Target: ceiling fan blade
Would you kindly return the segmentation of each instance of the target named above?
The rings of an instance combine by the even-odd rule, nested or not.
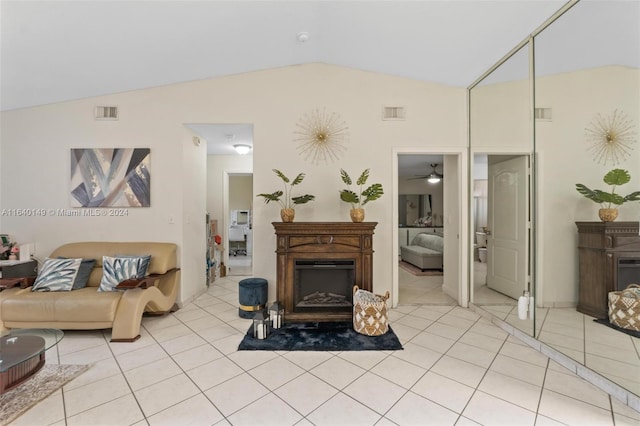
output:
[[[427,178],[429,176],[425,175],[423,176],[419,176],[411,178],[407,178],[407,180],[423,179]]]

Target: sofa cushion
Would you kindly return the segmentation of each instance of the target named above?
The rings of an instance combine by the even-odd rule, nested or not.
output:
[[[70,291],[73,287],[74,282],[78,274],[82,259],[78,258],[70,259],[58,259],[46,258],[37,276],[31,291],[51,292],[60,291]]]
[[[137,278],[140,267],[141,257],[117,257],[103,256],[102,264],[103,268],[102,280],[98,289],[99,292],[116,291],[116,286],[121,282],[128,279]]]
[[[434,234],[424,233],[420,233],[413,238],[411,245],[414,246],[419,246],[433,250],[441,253],[443,252],[444,240],[441,236]]]
[[[73,291],[52,293],[53,292],[27,292],[7,297],[2,303],[1,320],[15,322],[54,322],[58,321],[71,322],[113,322],[122,293],[123,292],[97,292],[97,287],[85,287],[85,288]]]
[[[442,256],[442,252],[428,248],[420,246],[414,245],[416,246],[406,246],[401,248],[402,253],[411,253],[416,255],[429,256]]]

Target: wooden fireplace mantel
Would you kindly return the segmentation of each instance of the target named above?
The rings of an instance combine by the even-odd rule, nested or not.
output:
[[[277,239],[276,249],[277,257],[277,298],[285,307],[285,321],[352,321],[352,313],[336,312],[294,312],[294,268],[296,260],[322,259],[345,260],[353,260],[355,264],[355,285],[365,290],[372,291],[373,260],[373,235],[377,222],[363,222],[359,223],[347,222],[273,222]]]
[[[640,245],[639,222],[576,222],[578,233],[579,274],[577,311],[598,318],[608,318],[608,293],[617,290],[618,280],[617,264],[619,259],[630,258],[640,258]]]

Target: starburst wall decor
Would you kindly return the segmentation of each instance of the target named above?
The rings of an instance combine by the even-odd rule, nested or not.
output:
[[[299,143],[298,150],[305,160],[308,160],[317,165],[321,162],[327,163],[337,160],[344,152],[349,139],[348,127],[338,113],[328,113],[324,110],[315,109],[311,112],[305,114],[297,121],[294,141]]]
[[[605,117],[599,114],[594,119],[585,130],[587,139],[591,144],[588,149],[592,154],[595,161],[605,165],[609,162],[616,165],[625,160],[630,154],[633,149],[632,145],[636,142],[635,138],[636,134],[634,130],[635,126],[632,120],[628,118],[624,112],[616,109],[613,113]]]

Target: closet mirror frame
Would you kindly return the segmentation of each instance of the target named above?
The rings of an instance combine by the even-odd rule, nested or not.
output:
[[[539,214],[538,186],[543,191],[545,186],[539,181],[540,176],[540,156],[543,149],[542,141],[536,140],[536,122],[535,111],[536,107],[547,107],[536,103],[536,79],[542,79],[542,76],[536,76],[535,60],[542,56],[539,47],[535,44],[538,39],[542,45],[542,36],[545,29],[555,23],[566,13],[576,6],[580,7],[580,3],[589,3],[584,0],[571,0],[565,4],[541,26],[500,61],[468,87],[469,145],[470,152],[469,159],[469,188],[473,188],[473,159],[476,152],[473,136],[472,103],[473,89],[494,70],[507,60],[510,55],[527,43],[530,50],[529,66],[530,106],[530,112],[532,144],[531,161],[532,168],[531,193],[531,250],[529,258],[531,262],[531,278],[533,294],[542,297],[540,279],[544,273],[545,265],[538,261],[540,255],[535,244],[541,244],[542,236],[537,234],[542,231]],[[638,410],[640,409],[640,393],[636,383],[625,382],[623,375],[619,377],[590,363],[587,352],[583,353],[581,361],[579,353],[577,356],[548,340],[545,336],[544,330],[540,333],[548,308],[537,307],[534,311],[533,323],[531,332],[525,332],[523,338],[533,346],[537,347],[556,361],[628,405]],[[597,214],[597,208],[581,200],[572,204],[568,214],[575,220],[585,220],[598,221]],[[523,331],[507,321],[496,316],[482,306],[478,305],[479,309],[490,313],[507,327],[511,326],[516,331],[511,334],[522,335],[517,331]],[[585,317],[583,327],[584,338],[587,345],[586,335],[593,322],[590,317]],[[625,165],[608,166],[607,170],[616,167],[634,169],[638,159],[634,159]],[[576,139],[582,140],[582,129],[579,125],[576,129]],[[622,220],[638,220],[629,216],[634,213],[630,210],[624,210],[628,217]],[[469,216],[469,229],[473,231],[473,211]],[[470,247],[473,247],[474,233],[470,232],[469,239]],[[573,194],[573,180],[565,195]],[[571,245],[577,243],[577,228],[575,231],[574,240],[570,240]],[[470,264],[473,264],[473,252],[471,248],[469,255]],[[473,283],[472,268],[468,268],[470,272],[469,282]],[[576,307],[567,305],[564,309],[576,311]],[[470,206],[472,206],[473,195],[470,191],[469,198]],[[630,365],[632,373],[637,371],[637,367]],[[568,223],[570,228],[575,229],[575,223]],[[589,216],[591,207],[593,207],[593,217]],[[575,256],[579,254],[575,245]],[[634,117],[636,127],[639,121]],[[585,52],[591,52],[591,49],[584,49]],[[475,305],[474,300],[470,299],[471,304]],[[632,180],[636,186],[637,180]],[[584,155],[584,152],[580,151],[580,155]],[[566,221],[564,215],[561,220]],[[614,362],[616,357],[611,357]],[[635,56],[631,58],[638,60]],[[585,203],[579,205],[580,201]],[[615,331],[618,335],[622,333]],[[636,114],[632,110],[632,115]],[[638,153],[634,150],[634,155]],[[585,214],[588,219],[584,219]],[[636,344],[636,349],[640,346]],[[544,306],[545,302],[540,306]]]
[[[534,154],[535,150],[532,114],[534,101],[532,71],[533,39],[529,36],[515,47],[468,88],[469,153],[469,204],[473,208],[481,205],[480,201],[484,195],[488,204],[494,204],[493,200],[500,197],[487,197],[498,193],[501,187],[510,190],[514,185],[500,185],[500,180],[490,178],[492,168],[498,167],[497,175],[509,180],[521,182],[518,188],[519,200],[506,200],[521,214],[501,230],[487,222],[482,233],[478,234],[480,224],[476,223],[476,211],[471,211],[469,217],[469,245],[470,249],[469,262],[470,302],[528,336],[535,337],[535,309],[527,310],[522,319],[518,315],[518,299],[523,296],[528,298],[527,307],[532,306],[535,296],[535,222]],[[477,183],[487,186],[487,193],[477,197],[473,190]],[[486,206],[488,221],[500,210]],[[507,253],[507,260],[492,257],[494,252]],[[519,157],[521,163],[499,166]],[[486,244],[479,242],[480,234],[485,234]],[[512,215],[502,214],[502,220],[509,220]],[[477,157],[486,157],[486,161],[476,162]],[[510,97],[515,89],[519,95]],[[475,179],[482,174],[487,179]],[[492,111],[482,113],[483,107]],[[476,123],[481,122],[480,130]]]

